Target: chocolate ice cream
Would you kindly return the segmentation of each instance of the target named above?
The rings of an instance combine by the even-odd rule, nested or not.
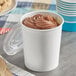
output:
[[[26,26],[31,28],[38,29],[49,29],[59,26],[59,24],[55,18],[50,15],[46,15],[39,14],[35,15],[34,16],[25,18],[22,23]]]

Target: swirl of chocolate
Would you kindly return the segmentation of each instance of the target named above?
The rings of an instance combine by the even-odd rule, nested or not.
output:
[[[36,29],[48,29],[53,28],[59,25],[55,19],[51,16],[49,15],[44,15],[38,14],[36,15],[35,15],[31,17],[29,17],[23,20],[23,24],[29,27]]]

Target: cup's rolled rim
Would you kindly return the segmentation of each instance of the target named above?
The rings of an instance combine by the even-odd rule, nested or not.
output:
[[[76,4],[65,4],[61,2],[56,2],[56,4],[64,7],[70,7],[71,8],[72,7],[76,7]]]
[[[66,4],[60,1],[56,1],[57,4],[62,4],[66,6],[76,6],[76,4],[67,4],[66,2]]]
[[[72,17],[76,17],[76,14],[71,15],[73,14],[69,14],[58,12],[60,15],[68,16]]]
[[[73,0],[69,1],[71,0],[59,0],[59,1],[64,3],[67,4],[76,4],[76,1],[71,1]]]
[[[58,1],[57,6],[59,5],[60,6],[71,8],[72,7],[74,7],[75,9],[76,5],[66,5],[62,3],[60,3]]]
[[[71,18],[75,18],[76,20],[76,15],[68,15],[61,13],[60,14],[63,18],[66,17],[67,19],[67,17]]]
[[[63,10],[67,12],[69,11],[72,12],[76,12],[76,8],[71,8],[73,9],[69,8],[65,8],[60,6],[57,6],[58,9]]]
[[[46,10],[36,10],[38,11],[33,11],[25,14],[21,17],[20,22],[21,25],[27,29],[37,31],[50,31],[51,30],[52,31],[57,29],[63,25],[64,21],[63,17],[60,15],[54,12]],[[60,17],[62,21],[60,25],[56,27],[48,29],[36,29],[28,27],[24,25],[23,25],[22,21],[24,20],[26,15],[30,15],[32,13],[43,13],[41,12],[54,14]]]
[[[74,9],[76,12],[76,6],[66,6],[61,4],[57,4],[56,8],[57,7],[61,7],[65,9],[71,9],[69,10]]]
[[[68,16],[72,17],[73,15],[73,17],[76,16],[76,14],[70,14],[57,11],[60,15]]]
[[[66,16],[76,16],[76,12],[72,13],[73,12],[66,12],[58,10],[56,11],[60,14],[62,14]]]

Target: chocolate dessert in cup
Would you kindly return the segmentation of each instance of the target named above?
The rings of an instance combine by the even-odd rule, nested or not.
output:
[[[7,35],[5,40],[4,43],[4,51],[9,55],[13,55],[17,53],[17,52],[21,50],[22,46],[20,49],[20,47],[22,44],[18,46],[16,46],[18,44],[20,43],[17,41],[16,45],[15,44],[12,45],[8,45],[12,43],[14,35],[15,33],[15,37],[19,32],[20,31],[19,28],[23,29],[22,30],[23,41],[24,57],[25,66],[30,69],[34,71],[42,72],[54,70],[58,65],[59,64],[59,60],[60,46],[61,40],[62,26],[64,22],[63,18],[59,15],[55,13],[49,11],[43,10],[38,10],[40,11],[35,11],[27,13],[24,15],[22,17],[20,21],[21,26],[17,28],[11,32]],[[36,20],[40,18],[40,19],[43,18],[42,21],[43,19],[46,23],[46,19],[48,23],[48,19],[52,19],[51,18],[55,20],[56,21],[58,25],[54,27],[50,28],[46,28],[42,29],[38,28],[33,28],[29,26],[29,27],[24,24],[23,21],[27,20],[28,22],[27,18],[32,18],[30,17],[35,17],[35,21]],[[50,18],[47,18],[47,19],[43,17],[48,17],[46,16],[50,16]],[[39,16],[36,17],[36,15],[41,15],[43,15],[39,17]],[[13,47],[14,45],[15,45],[15,46],[16,48]],[[13,48],[11,50],[10,47],[11,47]],[[42,25],[44,24],[40,25],[40,26],[44,26]],[[49,21],[52,23],[54,22]],[[12,35],[12,39],[11,37]]]

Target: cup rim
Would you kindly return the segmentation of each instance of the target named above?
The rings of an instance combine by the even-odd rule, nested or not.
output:
[[[35,10],[37,11],[33,11],[25,14],[21,17],[20,22],[21,26],[22,26],[29,30],[38,31],[51,31],[55,30],[63,25],[64,21],[63,17],[60,15],[54,12],[46,10]],[[28,27],[23,25],[22,22],[25,16],[32,13],[39,13],[42,12],[50,13],[54,14],[58,16],[62,19],[62,23],[58,26],[53,28],[47,29],[41,29],[43,30],[39,29],[36,29]]]
[[[62,2],[58,1],[55,3],[60,4],[65,6],[69,6],[70,8],[70,6],[75,7],[76,5],[76,4],[66,4]]]
[[[60,15],[71,16],[76,16],[76,14],[70,14],[72,13],[67,14],[69,13],[64,13],[60,11],[57,10],[57,11]]]
[[[59,0],[61,2],[65,4],[76,4],[76,2],[72,2],[65,0],[67,1]]]
[[[58,6],[56,7],[59,8],[61,10],[63,10],[67,12],[68,11],[72,12],[76,12],[76,10],[75,9],[71,9]]]
[[[66,14],[56,11],[62,15],[67,16],[76,16],[74,13],[74,15],[68,14]]]
[[[72,5],[69,6],[62,4],[57,3],[57,6],[62,6],[64,8],[69,8],[67,9],[75,8],[76,10],[76,6],[70,6]]]
[[[64,14],[71,15],[76,15],[76,12],[70,12],[72,11],[68,12],[67,12],[63,10],[58,10],[56,11],[60,12]]]

